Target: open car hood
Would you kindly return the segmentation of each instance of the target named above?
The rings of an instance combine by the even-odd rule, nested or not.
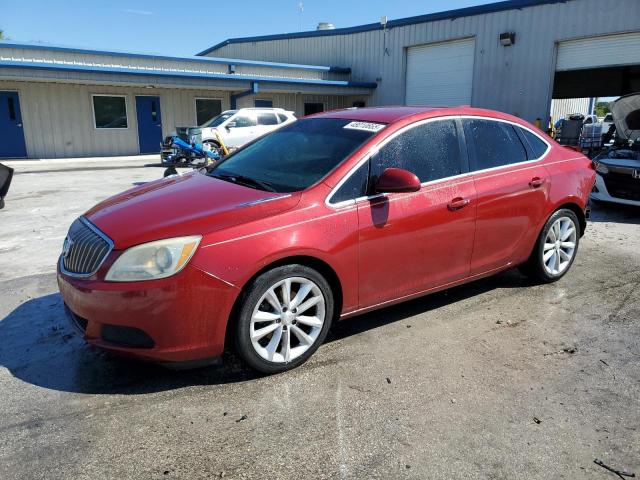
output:
[[[611,109],[616,127],[616,135],[623,140],[632,140],[637,141],[640,137],[640,92],[623,96],[611,104]]]

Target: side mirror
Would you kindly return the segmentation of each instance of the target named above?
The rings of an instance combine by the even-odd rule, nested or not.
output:
[[[379,177],[375,186],[375,191],[379,193],[385,193],[412,192],[419,191],[421,187],[420,181],[416,175],[406,170],[397,168],[386,168]]]
[[[237,125],[235,121],[231,121],[233,122],[229,122],[226,126],[226,129],[229,130],[233,128],[236,128],[236,124]]]

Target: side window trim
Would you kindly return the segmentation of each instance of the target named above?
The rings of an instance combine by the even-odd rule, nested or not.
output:
[[[467,174],[471,172],[470,165],[470,153],[469,153],[464,129],[462,119],[461,117],[455,117],[455,124],[459,142],[460,160],[460,170],[462,175]]]
[[[517,135],[524,147],[527,155],[527,159],[530,160],[535,160],[535,156],[533,152],[533,148],[522,132],[522,129],[515,127],[514,126],[514,131],[515,129]]]

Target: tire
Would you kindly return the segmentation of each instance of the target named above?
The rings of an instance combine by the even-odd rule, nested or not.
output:
[[[238,355],[252,368],[262,373],[271,374],[283,372],[297,367],[305,362],[323,342],[331,325],[334,312],[334,296],[331,288],[326,279],[315,270],[302,265],[295,264],[275,268],[260,275],[252,282],[241,299],[236,320],[235,344]],[[288,289],[291,301],[287,302],[285,289]]]
[[[526,263],[519,267],[521,273],[544,283],[552,283],[563,277],[570,269],[577,254],[581,232],[579,219],[574,212],[568,209],[559,209],[549,217],[538,238],[531,254]],[[554,240],[560,231],[561,241]]]
[[[175,167],[171,166],[172,167],[168,167],[164,172],[163,177],[165,177],[165,178],[172,175],[176,175],[177,173],[177,171]]]

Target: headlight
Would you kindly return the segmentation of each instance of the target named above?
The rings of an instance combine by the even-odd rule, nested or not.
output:
[[[195,252],[201,240],[202,236],[188,236],[156,241],[132,247],[126,250],[114,263],[109,270],[105,279],[109,281],[123,282],[148,280],[165,278],[174,275],[183,269]]]
[[[596,166],[596,171],[603,174],[607,174],[609,171],[608,167],[605,165],[601,163],[597,163]]]

